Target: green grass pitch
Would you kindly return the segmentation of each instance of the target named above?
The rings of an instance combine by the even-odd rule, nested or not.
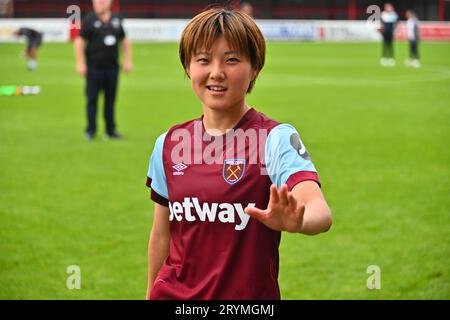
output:
[[[396,43],[397,67],[381,68],[378,62],[381,49],[379,43],[328,43],[278,42],[268,44],[266,64],[247,103],[277,120],[293,124],[299,131],[319,171],[324,193],[333,211],[334,225],[328,233],[312,237],[283,233],[280,249],[280,283],[283,299],[450,299],[449,195],[450,43],[421,43],[422,69],[406,68],[407,43]],[[34,72],[27,72],[21,44],[0,44],[0,85],[41,85],[42,93],[36,96],[0,96],[0,299],[141,299],[145,297],[147,274],[147,241],[152,222],[152,206],[145,183],[149,156],[156,137],[174,124],[200,116],[201,108],[178,61],[176,44],[134,44],[134,71],[129,75],[121,75],[117,107],[118,129],[127,137],[123,142],[105,141],[100,136],[90,144],[84,138],[85,117],[83,79],[76,75],[72,45],[44,43],[39,52],[39,69]],[[66,289],[66,267],[77,264],[81,269],[81,290]],[[370,264],[381,268],[381,290],[369,290],[366,286]],[[98,113],[101,132],[103,128],[102,113]]]

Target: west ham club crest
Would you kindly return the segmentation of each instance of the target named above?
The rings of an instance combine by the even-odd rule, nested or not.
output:
[[[232,185],[238,182],[243,176],[245,172],[245,159],[225,159],[223,165],[223,177],[225,181],[231,185]]]

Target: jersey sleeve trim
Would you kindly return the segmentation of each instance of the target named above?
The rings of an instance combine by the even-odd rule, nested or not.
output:
[[[156,202],[162,205],[168,206],[168,195],[167,184],[164,165],[163,160],[163,155],[164,143],[167,132],[166,132],[157,138],[150,160],[146,183],[147,187],[151,188],[151,199]]]
[[[146,186],[150,188],[151,189],[150,196],[151,200],[152,200],[160,205],[168,207],[169,200],[164,197],[160,195],[155,191],[151,188],[151,183],[152,179],[148,177],[147,178]]]
[[[288,179],[293,176],[298,177],[297,173],[302,172],[318,173],[297,131],[292,125],[286,124],[279,124],[271,130],[267,138],[265,148],[265,161],[268,175],[273,183],[277,185],[278,189],[283,184],[287,183]]]
[[[286,183],[288,187],[289,192],[290,191],[299,183],[305,181],[309,181],[307,180],[313,181],[317,183],[320,188],[321,184],[317,173],[316,172],[308,171],[300,171],[298,172],[293,174],[287,179]]]

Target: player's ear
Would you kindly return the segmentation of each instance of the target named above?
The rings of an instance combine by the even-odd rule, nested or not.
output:
[[[258,75],[260,70],[257,68],[252,68],[252,80],[255,80],[256,79]]]

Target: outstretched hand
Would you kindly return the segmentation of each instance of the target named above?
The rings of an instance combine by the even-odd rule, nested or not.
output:
[[[303,203],[299,204],[293,195],[293,193],[288,191],[287,185],[283,184],[279,191],[274,183],[270,188],[270,199],[267,208],[264,210],[253,207],[245,207],[245,213],[258,220],[270,228],[277,231],[300,232],[303,224],[303,218],[305,210],[305,206]]]

